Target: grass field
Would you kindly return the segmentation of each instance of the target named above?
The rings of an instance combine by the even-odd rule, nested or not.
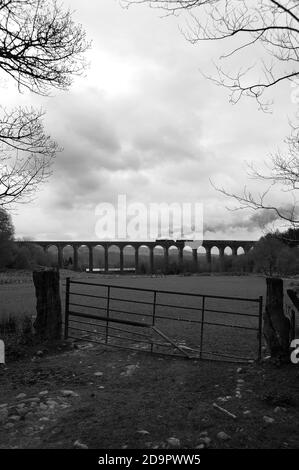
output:
[[[257,297],[265,294],[265,281],[263,277],[257,276],[188,276],[145,277],[125,276],[86,275],[78,273],[74,276],[73,271],[62,271],[62,285],[66,276],[73,277],[87,281],[107,283],[114,285],[133,286],[143,288],[169,290],[176,292],[184,292],[243,297]],[[4,283],[0,283],[0,317],[6,314],[18,315],[27,313],[35,315],[35,301],[34,288],[32,280],[32,276],[30,272],[24,273],[18,274],[6,274],[1,277],[10,282]],[[62,294],[64,297],[64,289],[62,286]]]

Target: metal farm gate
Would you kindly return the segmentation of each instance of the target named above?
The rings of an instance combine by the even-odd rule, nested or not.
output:
[[[66,283],[65,322],[65,338],[94,342],[115,347],[196,359],[209,359],[237,361],[260,360],[262,352],[262,318],[263,298],[245,298],[218,296],[116,285],[78,281],[67,278]]]

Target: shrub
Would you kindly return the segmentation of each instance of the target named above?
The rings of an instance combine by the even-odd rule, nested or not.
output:
[[[5,351],[6,357],[9,357],[11,359],[17,359],[24,356],[25,349],[34,343],[33,326],[32,318],[28,316],[20,317],[17,318],[12,316],[8,316],[0,319],[0,339],[4,340],[5,346]]]
[[[49,254],[45,253],[43,249],[39,246],[34,244],[22,244],[22,247],[15,242],[13,249],[13,258],[11,262],[8,266],[9,268],[20,269],[32,269],[37,266],[51,266],[51,258]]]
[[[0,269],[5,268],[12,261],[13,255],[13,244],[14,230],[11,219],[10,215],[2,208],[0,210]]]
[[[291,248],[287,246],[283,247],[278,254],[277,259],[277,270],[282,274],[289,275],[293,275],[299,273],[299,248]]]

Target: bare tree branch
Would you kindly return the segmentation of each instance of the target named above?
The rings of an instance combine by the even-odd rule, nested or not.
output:
[[[178,14],[186,12],[188,16],[188,27],[184,34],[188,41],[194,44],[203,41],[226,41],[232,44],[230,51],[219,58],[225,61],[236,55],[244,54],[249,49],[253,50],[257,59],[254,64],[250,64],[245,56],[246,67],[233,72],[230,67],[228,72],[220,63],[216,64],[216,76],[205,76],[215,83],[228,89],[230,93],[230,102],[237,103],[243,96],[254,98],[263,111],[268,112],[272,103],[264,95],[269,88],[273,89],[285,81],[291,81],[299,89],[299,2],[292,0],[122,0],[122,4],[127,7],[132,4],[147,4],[151,7],[161,9],[168,14]],[[236,210],[248,208],[255,210],[265,209],[274,212],[278,218],[298,227],[299,221],[298,203],[299,175],[299,124],[294,124],[291,136],[287,139],[288,151],[286,155],[280,152],[272,156],[269,172],[264,173],[251,166],[251,177],[267,182],[266,190],[259,194],[254,194],[245,187],[242,194],[237,194],[213,184],[214,188],[238,202]],[[277,206],[273,204],[273,191],[277,192],[278,188],[283,192],[288,192],[292,198],[292,203],[285,206]],[[263,47],[262,55],[257,47]]]
[[[226,40],[232,43],[231,51],[221,57],[228,59],[235,55],[243,52],[245,48],[253,48],[258,45],[262,46],[269,60],[262,58],[254,65],[248,64],[246,72],[240,70],[233,73],[230,68],[228,73],[222,66],[217,65],[217,77],[211,77],[214,81],[230,90],[230,100],[235,103],[243,96],[251,97],[257,100],[260,108],[266,112],[269,108],[269,101],[264,102],[262,96],[266,90],[286,80],[295,80],[299,78],[299,3],[292,0],[277,1],[272,0],[122,0],[122,5],[127,6],[134,4],[147,4],[151,7],[161,9],[169,14],[178,14],[186,11],[190,19],[185,36],[193,44],[202,41]],[[256,70],[256,76],[251,83],[248,83],[249,71]],[[240,37],[242,45],[235,46],[234,37]]]
[[[38,186],[48,178],[51,174],[51,165],[57,151],[60,150],[55,142],[45,133],[42,122],[44,112],[31,109],[18,108],[10,112],[4,109],[2,118],[0,121],[0,202],[1,206],[10,204],[21,201],[26,202],[31,199]]]
[[[82,73],[85,66],[84,53],[89,46],[85,38],[85,33],[80,25],[75,24],[70,11],[63,11],[61,7],[56,0],[8,0],[0,2],[0,69],[17,82],[19,89],[26,88],[36,93],[47,95],[52,88],[65,89],[69,87],[74,76]]]
[[[81,74],[85,68],[84,53],[89,47],[85,37],[85,33],[80,24],[74,23],[71,12],[63,10],[59,3],[55,0],[0,0],[0,72],[17,83],[19,92],[25,89],[38,94],[45,95],[49,94],[52,89],[67,89],[72,82],[74,76]],[[57,144],[45,133],[42,120],[44,113],[39,110],[18,107],[12,110],[3,109],[0,118],[0,206],[30,201],[41,183],[45,182],[51,174],[51,165],[56,154],[59,149]]]

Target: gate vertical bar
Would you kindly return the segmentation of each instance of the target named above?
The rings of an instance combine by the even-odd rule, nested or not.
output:
[[[204,333],[204,329],[205,311],[205,296],[203,296],[202,299],[202,313],[201,332],[200,349],[200,360],[202,357],[203,341]]]
[[[105,342],[107,345],[108,341],[108,337],[109,333],[108,327],[109,329],[109,318],[110,300],[110,286],[108,286],[107,291],[107,304],[106,311],[107,315],[106,328],[106,335]]]
[[[259,299],[259,327],[258,333],[259,337],[258,354],[258,360],[261,361],[262,357],[262,340],[263,322],[263,296],[260,296]]]
[[[69,307],[70,289],[70,277],[66,278],[66,285],[65,304],[65,319],[64,338],[67,339],[68,339],[68,335],[69,319]]]
[[[156,310],[156,301],[157,293],[155,290],[154,292],[153,304],[152,319],[152,326],[156,325],[155,324]],[[154,345],[152,341],[151,346],[151,353],[153,353],[153,351]]]

